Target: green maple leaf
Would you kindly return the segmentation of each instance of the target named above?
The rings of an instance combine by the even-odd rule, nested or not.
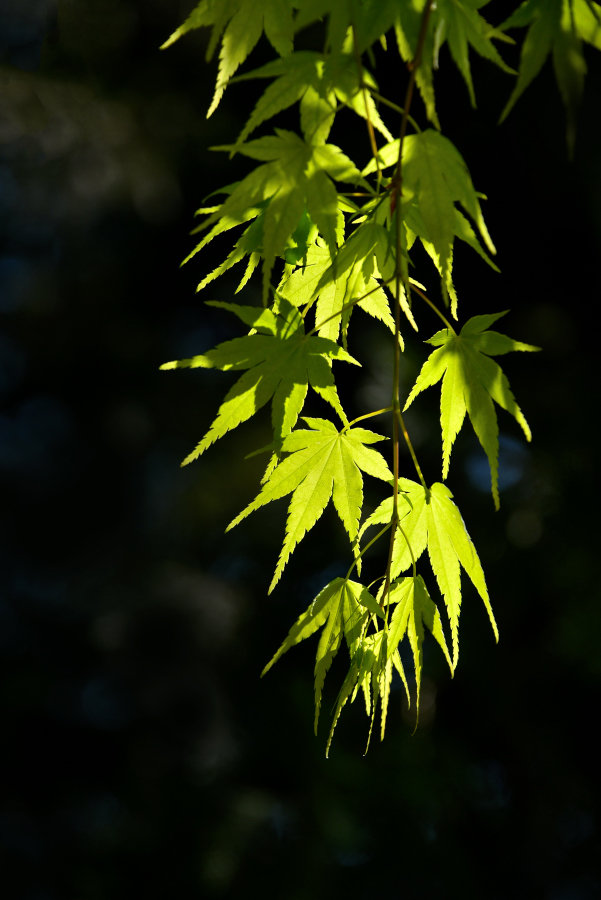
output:
[[[382,436],[361,428],[346,428],[340,433],[330,421],[324,419],[303,417],[310,429],[298,429],[287,435],[282,442],[282,452],[291,454],[282,460],[268,477],[259,494],[229,525],[227,530],[231,529],[251,513],[271,502],[292,493],[288,512],[284,542],[269,591],[273,590],[292,552],[308,531],[315,525],[331,499],[351,541],[356,538],[363,500],[363,484],[362,471],[385,481],[390,479],[391,474],[382,454],[366,445],[383,440]]]
[[[413,61],[419,38],[423,13],[426,0],[412,0],[414,1],[403,5],[402,15],[398,14],[395,23],[396,40],[400,55],[404,62],[409,64]],[[428,119],[438,128],[440,127],[436,109],[435,96],[433,80],[433,68],[435,60],[433,30],[428,28],[423,44],[420,64],[416,71],[416,82],[426,109]]]
[[[477,11],[485,4],[485,0],[437,0],[432,9],[431,24],[423,44],[420,64],[416,74],[416,81],[426,108],[428,118],[436,127],[440,127],[435,105],[434,72],[438,67],[438,57],[443,43],[448,42],[451,55],[466,83],[472,104],[475,105],[475,100],[469,58],[469,47],[507,72],[513,72],[505,63],[492,43],[492,38],[505,39],[500,30],[494,29]],[[400,55],[407,64],[413,61],[419,38],[425,0],[413,0],[404,6],[402,12],[396,12],[395,29]],[[386,0],[393,5],[395,0]]]
[[[452,260],[454,236],[456,232],[456,202],[460,203],[476,224],[483,240],[490,253],[495,253],[495,249],[485,224],[477,194],[474,188],[465,162],[453,144],[439,133],[430,129],[409,138],[403,155],[403,198],[410,204],[413,198],[419,211],[419,219],[408,219],[408,224],[419,236],[439,269],[443,287],[453,300],[452,310],[455,316],[457,302],[452,281]]]
[[[214,226],[194,248],[183,261],[182,266],[192,259],[218,236],[242,224],[250,223],[237,240],[225,260],[208,273],[197,286],[197,291],[201,291],[210,283],[243,260],[248,256],[248,264],[244,275],[236,289],[237,294],[247,282],[259,263],[263,237],[263,219],[266,202],[256,206],[251,206],[234,217],[226,216],[220,218]],[[200,210],[196,214],[213,213],[220,207]],[[205,225],[201,225],[192,232],[196,233],[204,229]]]
[[[452,280],[453,246],[455,235],[469,243],[491,265],[496,268],[479,244],[471,226],[455,205],[459,203],[475,224],[482,240],[490,253],[496,252],[485,223],[480,204],[480,195],[475,190],[465,161],[450,140],[432,129],[428,129],[418,134],[410,135],[404,140],[402,167],[403,177],[402,200],[404,226],[409,233],[417,234],[437,267],[441,277],[443,292],[452,298],[452,314],[456,317],[457,297]],[[398,139],[381,148],[378,155],[380,168],[384,170],[397,164],[399,149]],[[376,171],[376,163],[373,159],[363,171],[363,176]],[[409,235],[408,244],[413,241]]]
[[[387,631],[383,629],[373,634],[363,636],[351,658],[349,669],[337,696],[326,746],[326,758],[328,757],[334,733],[343,708],[349,699],[353,702],[361,687],[366,698],[366,706],[367,712],[371,707],[371,720],[366,749],[368,750],[377,707],[377,699],[381,700],[382,717],[381,738],[384,735],[393,665],[392,659],[387,659]],[[370,695],[370,687],[373,693],[373,700]]]
[[[492,492],[495,506],[499,508],[498,479],[498,424],[493,400],[512,415],[521,427],[527,440],[531,440],[530,428],[510,389],[509,383],[500,366],[489,357],[513,351],[535,351],[539,348],[512,339],[487,328],[507,312],[473,317],[464,325],[459,334],[444,328],[426,342],[436,347],[424,364],[404,406],[406,410],[419,393],[442,379],[441,402],[441,419],[443,450],[443,480],[447,477],[453,443],[462,426],[467,412],[490,464]]]
[[[161,47],[165,49],[189,31],[205,26],[213,26],[206,56],[210,60],[217,46],[221,42],[218,76],[214,95],[207,117],[215,111],[229,82],[239,67],[248,57],[264,32],[270,43],[281,57],[292,52],[293,30],[293,3],[289,0],[261,0],[260,5],[253,0],[201,0],[186,20]]]
[[[472,105],[476,105],[469,58],[469,50],[470,46],[481,56],[493,62],[509,74],[514,72],[503,60],[492,42],[491,38],[503,39],[504,35],[495,29],[479,14],[478,9],[485,4],[482,0],[437,0],[433,13],[434,43],[434,57],[437,65],[439,51],[445,40],[448,42],[451,55],[466,83]]]
[[[242,290],[259,264],[263,250],[263,232],[265,211],[269,204],[266,202],[257,207],[251,207],[234,219],[227,217],[219,221],[184,260],[182,265],[189,262],[217,236],[239,225],[252,220],[250,225],[244,230],[225,259],[204,277],[197,287],[198,293],[220,276],[248,257],[247,265],[244,273],[235,291],[236,295]],[[293,264],[306,257],[309,248],[313,246],[317,236],[317,228],[305,211],[287,241],[283,253],[284,259],[289,263]],[[336,231],[336,243],[342,242],[343,213],[338,212]]]
[[[416,701],[417,719],[419,716],[419,707],[423,661],[424,626],[429,630],[440,646],[453,673],[453,664],[447,646],[439,611],[430,596],[422,577],[403,577],[393,585],[390,591],[389,604],[396,604],[389,622],[387,650],[390,658],[404,637],[408,637],[413,656],[416,686]]]
[[[452,494],[446,486],[436,482],[429,488],[405,478],[399,478],[399,488],[403,493],[399,495],[399,525],[394,539],[391,572],[392,579],[413,566],[427,548],[431,566],[444,601],[451,626],[453,651],[452,668],[456,667],[458,655],[458,628],[461,605],[461,567],[465,570],[485,605],[497,641],[498,633],[480,560],[458,509],[452,499]],[[365,521],[358,533],[357,540],[361,539],[366,530],[374,525],[389,523],[392,517],[393,499],[388,497]]]
[[[365,628],[359,632],[359,638],[350,649],[351,657],[349,669],[340,690],[336,701],[326,748],[327,757],[336,726],[343,708],[348,700],[353,702],[361,687],[366,700],[366,710],[371,716],[366,752],[369,746],[379,699],[381,711],[380,740],[384,738],[393,668],[399,671],[410,703],[409,690],[398,647],[403,638],[407,636],[412,650],[416,683],[416,728],[419,717],[419,708],[423,654],[424,626],[429,630],[442,648],[452,673],[452,663],[448,650],[439,611],[431,599],[421,576],[403,578],[394,584],[389,594],[388,603],[395,606],[389,622],[373,634],[365,634]]]
[[[352,0],[295,0],[295,5],[298,9],[295,21],[295,32],[318,20],[323,20],[327,15],[328,19],[325,48],[333,53],[339,52],[344,44],[349,28],[353,21],[356,3]]]
[[[377,89],[376,81],[363,63],[361,67],[362,83],[359,77],[359,72],[354,51],[352,34],[348,33],[342,53],[330,55],[325,61],[323,76],[326,91],[331,91],[339,101],[364,119],[369,119],[373,127],[385,137],[387,141],[392,141],[392,135],[383,121],[369,89]],[[362,85],[366,86],[364,91]]]
[[[329,56],[312,51],[297,51],[238,77],[236,81],[260,78],[274,78],[257,102],[238,138],[237,144],[242,144],[258,126],[300,100],[301,106],[301,123],[306,140],[317,144],[325,142],[335,116],[339,102],[351,109],[363,118],[369,118],[373,126],[390,141],[392,136],[380,116],[371,94],[362,90],[355,57],[349,52]],[[376,84],[369,72],[363,67],[363,81],[369,88],[375,88]]]
[[[302,319],[296,309],[282,299],[278,315],[269,309],[216,302],[209,304],[229,310],[257,332],[225,342],[206,353],[192,358],[166,363],[161,369],[194,368],[216,368],[226,371],[247,370],[228,391],[214,421],[201,441],[181,464],[186,465],[201,455],[209,446],[252,416],[271,399],[272,403],[272,419],[276,448],[294,426],[302,409],[309,385],[336,410],[343,422],[347,421],[339,399],[331,369],[331,361],[335,359],[358,364],[347,352],[333,342],[319,336],[306,336]]]
[[[290,629],[287,637],[263,670],[262,676],[266,674],[282,655],[299,642],[309,637],[323,627],[316,654],[315,667],[315,709],[314,728],[317,733],[323,688],[327,673],[344,637],[352,657],[356,654],[366,622],[370,615],[382,617],[382,612],[374,598],[364,586],[348,579],[336,578],[325,587],[299,617]]]
[[[315,300],[315,319],[319,334],[334,341],[338,340],[341,324],[345,334],[353,307],[349,305],[355,300],[358,307],[371,316],[381,321],[394,333],[395,327],[388,297],[374,276],[374,254],[364,256],[358,251],[355,259],[346,268],[344,255],[338,254],[333,265],[329,251],[324,247],[316,244],[309,248],[303,260],[303,265],[284,276],[278,288],[278,292],[296,306],[311,306]]]
[[[583,92],[586,64],[581,43],[587,42],[601,51],[601,6],[591,0],[527,0],[502,24],[501,29],[528,26],[528,31],[522,45],[519,73],[516,85],[501,116],[501,122],[506,117],[518,99],[542,68],[548,56],[552,56],[558,86],[567,112],[568,122],[568,146],[572,152],[574,143],[577,108]]]
[[[242,144],[255,129],[261,124],[295,103],[301,100],[307,90],[311,87],[327,99],[327,92],[322,91],[321,77],[323,70],[323,55],[312,51],[297,51],[285,57],[274,60],[259,68],[240,76],[236,80],[243,80],[263,78],[271,78],[275,79],[267,88],[257,102],[237,140],[237,144]],[[336,105],[334,100],[332,104],[333,112]]]
[[[257,139],[242,145],[231,145],[219,148],[232,150],[264,162],[238,183],[224,203],[205,223],[205,228],[224,216],[233,219],[247,215],[248,208],[265,204],[262,227],[263,281],[263,298],[265,302],[269,289],[269,280],[276,257],[283,254],[288,241],[306,210],[333,254],[336,247],[338,223],[338,195],[332,179],[349,182],[364,183],[360,173],[349,158],[334,144],[308,144],[293,132],[277,129],[275,135]]]

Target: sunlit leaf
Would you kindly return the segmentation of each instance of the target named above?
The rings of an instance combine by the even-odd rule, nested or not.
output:
[[[424,364],[405,404],[406,410],[419,393],[442,379],[441,400],[441,420],[443,447],[443,478],[447,478],[452,447],[467,413],[490,464],[492,492],[495,506],[499,507],[498,480],[498,425],[493,400],[513,416],[521,427],[527,440],[531,439],[530,428],[510,389],[509,383],[501,368],[489,357],[513,351],[534,351],[538,348],[486,329],[505,313],[475,316],[466,323],[459,334],[444,328],[427,341],[436,347]]]
[[[402,477],[399,481],[402,500],[399,510],[400,520],[394,540],[390,574],[392,579],[413,567],[427,548],[431,566],[444,601],[451,626],[453,649],[453,670],[456,666],[458,654],[458,628],[462,594],[461,589],[460,569],[464,569],[484,603],[496,638],[498,633],[480,560],[458,509],[452,499],[452,494],[444,484],[436,483],[429,488]],[[365,521],[357,535],[360,540],[367,529],[375,525],[391,522],[393,502],[389,497]]]
[[[363,472],[385,481],[390,479],[391,473],[382,455],[367,445],[382,440],[381,436],[362,428],[346,428],[340,433],[329,420],[304,417],[310,429],[298,429],[287,435],[282,442],[282,452],[290,454],[280,462],[271,474],[258,495],[229,525],[228,530],[266,504],[292,493],[288,513],[284,543],[270,588],[270,592],[279,579],[284,567],[295,547],[316,523],[331,499],[351,541],[356,538],[363,500]]]
[[[306,336],[298,311],[282,299],[282,309],[279,315],[259,307],[239,307],[233,304],[223,304],[248,325],[256,329],[256,333],[224,342],[206,353],[192,358],[166,363],[161,369],[196,368],[217,368],[224,371],[248,369],[228,391],[210,428],[195,449],[184,459],[183,466],[196,459],[214,442],[251,417],[268,402],[272,400],[272,420],[276,441],[280,442],[293,428],[302,409],[309,385],[332,406],[345,422],[346,418],[341,406],[331,369],[331,361],[336,359],[356,363],[348,353],[333,342],[318,336]]]

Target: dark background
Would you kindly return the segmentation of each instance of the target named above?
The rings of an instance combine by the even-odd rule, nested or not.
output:
[[[10,900],[111,900],[140,897],[398,898],[536,898],[584,900],[601,896],[598,787],[599,744],[594,735],[601,679],[597,443],[599,403],[594,317],[600,297],[601,200],[599,108],[601,61],[592,51],[574,161],[567,162],[563,115],[550,64],[501,128],[495,122],[510,91],[510,77],[474,60],[482,109],[471,111],[460,79],[442,58],[438,100],[444,129],[465,155],[477,188],[487,192],[486,214],[504,274],[497,276],[469,252],[456,251],[456,277],[462,315],[512,308],[501,330],[543,347],[543,354],[505,356],[504,366],[534,432],[533,446],[525,445],[513,420],[502,412],[502,509],[494,514],[485,462],[469,429],[458,440],[449,481],[483,560],[502,638],[496,648],[479,600],[465,585],[460,665],[452,682],[436,649],[427,646],[422,722],[415,736],[401,690],[392,692],[387,738],[362,756],[368,724],[357,702],[342,718],[329,761],[324,759],[327,714],[343,669],[333,669],[320,735],[312,737],[312,645],[296,649],[262,682],[257,675],[295,618],[323,584],[348,566],[348,549],[331,513],[299,549],[274,597],[266,596],[284,520],[284,503],[224,536],[225,525],[254,493],[262,459],[239,460],[266,439],[261,415],[183,471],[178,463],[204,433],[230,380],[219,372],[158,373],[159,363],[204,350],[238,330],[228,316],[203,306],[203,299],[231,299],[232,281],[223,280],[198,298],[194,286],[219,255],[208,253],[180,271],[196,209],[210,190],[234,179],[224,157],[206,148],[235,138],[254,95],[254,86],[230,87],[220,110],[206,122],[216,65],[204,64],[205,34],[194,34],[162,54],[157,48],[183,18],[191,4],[154,0],[4,0],[0,0],[0,609],[1,711],[0,843],[3,896]],[[344,402],[353,415],[389,402],[390,342],[376,328],[362,328],[363,378],[343,381]],[[408,419],[428,480],[440,478],[435,391],[429,391]],[[358,162],[369,146],[350,115],[335,134],[343,143],[351,126]],[[416,343],[403,367],[403,390],[408,388],[424,355]],[[504,17],[503,4],[492,2],[486,13],[496,23]],[[423,338],[438,327],[425,316]]]

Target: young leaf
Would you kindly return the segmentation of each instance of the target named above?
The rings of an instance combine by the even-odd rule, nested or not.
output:
[[[228,391],[214,421],[201,441],[181,464],[186,465],[200,456],[209,446],[252,416],[271,399],[272,403],[272,420],[276,445],[289,433],[294,426],[302,409],[309,385],[331,405],[346,423],[346,418],[341,406],[331,369],[331,361],[335,359],[358,364],[347,352],[333,342],[321,337],[305,335],[303,322],[297,310],[283,299],[279,302],[282,309],[278,315],[259,307],[241,307],[234,304],[223,304],[249,325],[257,329],[257,333],[225,342],[204,354],[188,359],[165,363],[161,369],[194,368],[217,368],[223,370],[248,370]]]
[[[484,5],[480,0],[438,0],[433,11],[435,39],[435,58],[437,59],[440,48],[446,39],[453,59],[465,80],[472,105],[476,106],[469,56],[469,45],[480,55],[491,61],[508,73],[513,73],[512,69],[507,66],[492,43],[492,37],[504,37],[501,33],[495,31],[478,12],[478,8]]]
[[[390,592],[389,602],[396,604],[390,620],[388,631],[388,656],[391,657],[406,634],[412,650],[416,684],[416,707],[418,720],[423,660],[424,625],[432,633],[442,650],[453,674],[453,664],[448,649],[438,609],[430,597],[422,576],[402,578],[393,585]]]
[[[453,650],[453,670],[456,666],[458,654],[458,626],[461,603],[461,591],[460,568],[464,569],[484,602],[495,636],[498,641],[498,631],[492,610],[481,563],[458,509],[452,500],[452,494],[445,485],[436,482],[428,490],[420,484],[404,478],[398,480],[404,504],[400,507],[400,521],[394,541],[391,570],[390,574],[392,579],[413,566],[427,547],[429,559],[438,585],[444,600],[451,626]],[[359,540],[366,530],[373,525],[390,522],[392,514],[392,498],[387,498],[366,520],[358,535]]]
[[[457,300],[452,280],[453,243],[455,235],[470,243],[477,240],[472,230],[466,231],[464,218],[459,215],[454,203],[459,203],[474,222],[486,247],[492,255],[496,252],[484,220],[478,195],[474,188],[466,163],[452,142],[434,130],[429,129],[418,134],[407,136],[403,146],[403,198],[402,213],[405,226],[418,235],[439,270],[444,291],[452,298],[452,313],[456,317]],[[397,164],[399,144],[398,139],[380,149],[378,156],[380,168],[386,169]],[[377,164],[373,159],[363,171],[364,175],[374,172]],[[479,247],[478,252],[492,265],[483,250]]]
[[[259,6],[254,0],[202,0],[184,22],[161,47],[168,47],[189,31],[203,26],[214,25],[207,51],[207,59],[211,58],[217,45],[221,39],[219,70],[214,95],[207,117],[215,111],[229,82],[241,64],[247,59],[264,31],[269,41],[281,57],[291,53],[293,36],[292,0],[263,0]]]
[[[167,40],[162,44],[161,49],[166,49],[187,33],[192,30],[205,26],[214,25],[214,33],[218,28],[220,36],[229,18],[233,14],[234,6],[234,0],[220,0],[205,0],[201,0],[181,26],[177,28]]]
[[[389,142],[393,138],[381,118],[369,91],[363,91],[355,58],[352,53],[343,53],[329,56],[312,51],[298,51],[243,75],[237,80],[245,80],[253,78],[275,78],[274,82],[268,86],[254,108],[238,139],[237,144],[242,144],[259,125],[304,98],[307,91],[311,91],[315,102],[315,97],[319,98],[318,106],[325,104],[324,112],[326,120],[337,111],[337,101],[351,109],[364,119],[368,117],[372,124]],[[363,83],[369,88],[376,88],[375,80],[363,66]],[[307,140],[311,141],[318,127],[303,129]],[[305,105],[305,118],[309,114]]]
[[[374,270],[374,251],[363,256],[358,245],[355,259],[346,269],[346,253],[336,255],[333,265],[329,253],[325,247],[316,244],[309,248],[302,265],[283,278],[278,288],[279,293],[297,306],[311,305],[316,299],[315,318],[320,335],[335,341],[339,338],[341,322],[347,326],[353,307],[349,306],[355,300],[358,307],[371,316],[381,321],[394,333],[395,328],[388,298],[384,290],[372,274]]]
[[[331,498],[351,541],[356,538],[363,500],[363,486],[362,471],[385,481],[390,479],[391,474],[382,454],[366,445],[383,440],[382,436],[361,428],[347,428],[340,433],[329,420],[303,417],[310,429],[299,429],[287,435],[282,442],[282,452],[291,454],[278,464],[265,483],[258,495],[228,526],[228,531],[250,514],[268,503],[292,493],[287,520],[284,543],[269,590],[273,590],[293,550],[321,516]]]
[[[198,285],[196,289],[198,293],[223,274],[248,257],[247,270],[236,292],[239,292],[257,266],[262,248],[263,238],[263,224],[264,210],[267,204],[263,204],[262,207],[253,207],[240,216],[240,221],[224,220],[228,223],[225,228],[218,231],[219,223],[209,233],[204,240],[200,242],[182,263],[186,263],[208,244],[215,236],[223,230],[228,230],[251,219],[254,221],[245,229],[224,261],[207,274]]]
[[[317,649],[315,667],[315,732],[317,730],[323,687],[327,672],[344,636],[353,658],[356,653],[364,623],[370,615],[383,616],[380,608],[373,597],[363,585],[347,579],[336,578],[323,589],[292,626],[285,640],[260,674],[265,675],[283,654],[296,644],[314,634],[319,628],[324,627]]]
[[[441,402],[441,419],[443,450],[443,480],[447,477],[453,443],[462,426],[467,411],[477,436],[488,458],[491,471],[491,486],[495,507],[499,508],[498,477],[498,424],[493,400],[511,414],[521,426],[527,440],[531,440],[531,433],[527,422],[512,393],[507,379],[500,366],[489,357],[513,351],[534,351],[538,348],[486,329],[505,313],[472,317],[464,326],[459,334],[444,328],[427,341],[436,347],[424,364],[404,406],[406,410],[419,393],[442,379]]]
[[[326,746],[326,758],[328,757],[335,729],[344,706],[349,699],[353,702],[361,687],[368,696],[370,684],[373,688],[373,699],[370,704],[371,708],[371,718],[366,751],[368,749],[377,707],[377,698],[382,697],[382,732],[384,728],[388,697],[388,691],[392,675],[392,663],[386,658],[386,630],[381,630],[373,634],[363,636],[355,652],[351,657],[349,669],[338,695],[335,706]]]
[[[582,95],[586,66],[582,48],[583,41],[601,50],[601,6],[591,0],[527,0],[499,27],[504,30],[515,27],[529,27],[522,45],[519,73],[516,85],[502,113],[500,121],[504,120],[518,99],[540,71],[548,56],[552,55],[557,82],[568,117],[568,147],[574,149],[576,111]]]
[[[321,73],[323,69],[323,55],[312,51],[297,51],[267,64],[246,74],[239,79],[266,78],[275,78],[262,95],[255,106],[237,140],[237,145],[242,144],[259,125],[300,100],[309,87],[320,90]]]
[[[376,82],[364,65],[361,65],[362,83],[359,76],[360,72],[358,68],[356,59],[352,51],[352,38],[349,34],[345,46],[346,52],[329,56],[326,61],[324,69],[324,81],[327,90],[332,90],[339,101],[364,119],[369,120],[376,131],[381,133],[390,142],[393,137],[381,117],[369,89],[377,89]]]
[[[405,63],[412,65],[418,43],[426,0],[413,0],[413,2],[404,4],[402,10],[395,22],[395,30],[397,43],[400,55]],[[416,73],[416,82],[424,103],[429,121],[434,124],[436,128],[440,128],[436,107],[433,80],[433,67],[435,62],[434,51],[434,40],[432,31],[430,27],[426,34],[421,55],[421,61]]]
[[[337,146],[330,144],[308,144],[293,132],[277,129],[275,135],[257,139],[245,144],[219,148],[234,150],[250,157],[264,162],[239,183],[216,213],[207,221],[206,226],[224,216],[236,219],[250,207],[268,201],[263,216],[263,301],[268,298],[269,280],[276,257],[283,254],[288,240],[296,228],[306,209],[327,243],[333,255],[335,250],[338,219],[337,194],[332,180],[362,183],[362,177],[350,159]]]

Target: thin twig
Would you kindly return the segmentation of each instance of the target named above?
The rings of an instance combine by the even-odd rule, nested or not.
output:
[[[431,300],[427,296],[421,289],[414,284],[409,283],[409,288],[419,295],[431,308],[453,334],[456,334],[455,330],[451,323]]]
[[[404,115],[404,109],[397,104],[387,98],[369,85],[365,85],[365,87],[371,94],[374,99],[393,110],[401,115]],[[410,124],[414,127],[417,132],[421,132],[422,130],[418,123],[412,116],[408,115],[407,118]]]
[[[406,443],[410,453],[420,481],[425,490],[427,490],[427,486],[420,467],[411,441],[401,412],[398,407],[396,410],[396,415]]]
[[[414,57],[409,65],[410,74],[405,96],[399,138],[399,153],[392,185],[393,193],[390,201],[396,213],[395,220],[396,264],[395,279],[395,329],[392,406],[394,411],[393,418],[393,509],[391,521],[392,526],[385,582],[381,603],[382,607],[390,591],[391,571],[395,533],[399,522],[398,503],[399,457],[399,426],[401,428],[421,482],[425,485],[424,479],[403,421],[400,409],[399,389],[400,367],[400,350],[399,341],[400,329],[402,268],[401,245],[402,154],[417,73],[421,60],[433,0],[427,0],[422,16],[419,34]]]
[[[378,541],[381,536],[390,528],[390,523],[389,523],[381,529],[364,547],[353,561],[346,574],[345,581],[349,579],[351,573],[358,563],[361,558],[371,546]]]
[[[382,409],[369,413],[361,415],[354,419],[349,423],[348,427],[351,427],[358,422],[372,417],[392,411],[392,407],[389,407]]]

